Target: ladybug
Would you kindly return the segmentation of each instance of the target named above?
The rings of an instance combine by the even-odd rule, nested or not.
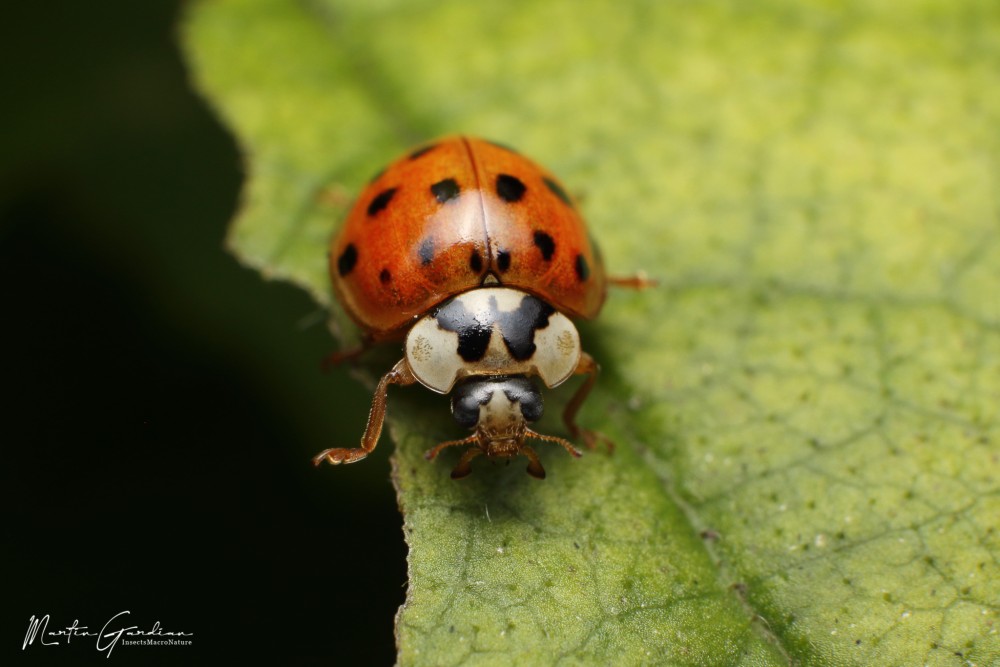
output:
[[[446,447],[469,445],[451,474],[455,480],[470,475],[473,458],[509,459],[523,454],[529,461],[527,473],[542,480],[546,472],[528,440],[553,442],[577,458],[581,453],[569,440],[536,432],[529,425],[541,417],[544,403],[535,379],[554,389],[574,375],[586,375],[562,416],[570,434],[592,448],[607,437],[576,425],[576,414],[596,381],[599,366],[581,347],[579,334],[571,318],[593,318],[600,312],[609,282],[639,288],[650,283],[641,277],[608,281],[599,253],[572,198],[551,173],[506,146],[470,137],[450,137],[417,148],[376,175],[355,202],[341,230],[330,240],[329,269],[333,290],[348,314],[365,333],[361,348],[332,355],[333,361],[345,360],[379,341],[404,340],[404,357],[378,382],[367,426],[358,448],[331,448],[314,457],[314,463],[353,463],[366,457],[376,447],[385,417],[388,386],[420,384],[434,392],[451,395],[452,414],[459,425],[473,431],[467,438],[440,443],[425,454],[431,461]]]

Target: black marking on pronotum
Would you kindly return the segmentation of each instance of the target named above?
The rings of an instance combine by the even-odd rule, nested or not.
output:
[[[469,362],[482,360],[488,347],[492,333],[492,321],[483,322],[476,318],[476,314],[467,310],[460,299],[453,299],[435,312],[434,316],[441,329],[457,333],[459,341],[457,351],[464,360]]]
[[[511,255],[509,251],[503,250],[498,251],[496,260],[497,262],[497,269],[501,272],[506,272],[510,268],[511,260]]]
[[[473,249],[470,257],[470,261],[469,265],[471,270],[476,273],[480,273],[483,268],[483,261],[481,256],[478,250]]]
[[[575,270],[578,277],[581,282],[586,281],[590,274],[589,266],[585,258],[582,254],[577,254],[575,261]]]
[[[495,299],[491,297],[491,311],[496,313],[496,318],[500,326],[500,332],[507,348],[515,360],[522,361],[529,359],[536,352],[536,346],[534,342],[535,332],[548,326],[550,317],[556,310],[550,305],[533,296],[526,295],[522,300],[517,309],[509,312],[498,312]]]
[[[524,361],[532,357],[536,350],[534,340],[536,331],[549,327],[550,318],[556,311],[552,306],[533,296],[525,295],[515,310],[507,312],[500,312],[495,296],[491,296],[486,316],[467,310],[461,298],[453,299],[435,311],[433,315],[441,329],[457,333],[459,338],[458,353],[466,361],[478,361],[483,358],[489,345],[494,324],[498,324],[501,336],[512,357],[518,361]]]
[[[499,174],[496,180],[496,190],[498,195],[505,201],[511,203],[517,202],[523,197],[527,187],[516,177],[506,174]]]
[[[439,203],[443,204],[449,201],[456,199],[460,193],[460,189],[458,184],[453,178],[449,178],[440,181],[430,186],[431,193],[433,194]]]
[[[535,422],[542,416],[543,408],[542,397],[535,383],[522,375],[512,377],[475,377],[461,382],[454,387],[452,394],[452,413],[457,423],[466,428],[475,428],[478,423],[480,415],[480,406],[488,404],[493,397],[495,391],[502,391],[510,403],[519,403],[525,422]]]
[[[434,242],[432,238],[428,237],[421,241],[418,247],[418,255],[422,265],[426,266],[430,264],[434,257]]]
[[[387,268],[383,268],[379,275],[379,279],[382,284],[388,284],[392,279],[391,273]]]
[[[358,256],[356,247],[352,244],[348,244],[337,260],[337,265],[339,276],[344,277],[352,271],[357,262]]]
[[[543,260],[547,261],[551,260],[555,250],[555,244],[553,238],[548,234],[542,231],[535,231],[533,239],[535,244],[539,249],[542,255]]]
[[[571,207],[573,206],[572,202],[568,195],[559,183],[549,178],[544,178],[543,180],[548,189],[567,205]]]
[[[419,148],[415,150],[408,155],[408,160],[415,160],[419,158],[437,147],[437,144],[431,144],[426,146]]]
[[[381,192],[372,200],[367,209],[367,214],[370,216],[374,216],[382,210],[385,209],[393,197],[397,190],[396,188],[390,188]]]

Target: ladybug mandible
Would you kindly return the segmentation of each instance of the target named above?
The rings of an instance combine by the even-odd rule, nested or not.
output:
[[[432,461],[446,447],[469,445],[451,474],[455,480],[471,474],[471,461],[481,454],[491,459],[527,456],[529,474],[542,480],[546,474],[529,440],[554,442],[575,457],[582,455],[567,439],[538,433],[528,425],[541,417],[543,402],[535,377],[551,389],[577,374],[587,376],[564,410],[563,418],[570,434],[592,448],[600,440],[612,446],[606,437],[576,425],[576,414],[595,381],[600,367],[581,347],[578,331],[569,317],[592,318],[602,309],[608,282],[599,254],[571,197],[552,174],[509,148],[476,138],[452,137],[420,147],[378,173],[357,200],[341,230],[331,239],[329,267],[334,292],[350,316],[366,332],[361,348],[331,356],[334,362],[356,355],[375,342],[404,339],[405,355],[378,383],[366,429],[358,448],[331,448],[314,457],[314,463],[353,463],[366,457],[377,445],[385,415],[388,386],[420,384],[435,392],[452,395],[452,413],[458,424],[474,431],[469,437],[441,443],[425,454]],[[649,283],[643,277],[609,281],[639,288]]]

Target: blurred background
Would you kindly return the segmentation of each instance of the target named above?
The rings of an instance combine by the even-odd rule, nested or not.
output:
[[[392,617],[404,597],[406,551],[389,476],[388,441],[364,464],[347,469],[313,468],[309,458],[323,447],[355,443],[364,426],[370,395],[342,369],[323,375],[318,361],[335,347],[318,306],[295,286],[265,282],[225,252],[222,241],[239,200],[242,167],[238,147],[188,83],[176,40],[181,2],[19,3],[9,7],[1,24],[5,122],[0,147],[0,251],[5,435],[3,440],[4,550],[9,592],[4,595],[4,644],[28,664],[104,659],[89,641],[20,651],[30,615],[51,615],[51,630],[73,623],[100,627],[111,615],[129,609],[134,624],[193,632],[193,647],[133,649],[113,657],[146,664],[213,663],[220,657],[266,656],[286,664],[391,663],[395,658]]]

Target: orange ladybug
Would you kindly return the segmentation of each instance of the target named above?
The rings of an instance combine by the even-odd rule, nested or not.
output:
[[[404,356],[379,382],[360,448],[331,448],[314,457],[314,462],[351,463],[362,459],[376,447],[384,421],[388,385],[421,384],[435,392],[452,394],[452,413],[459,424],[474,431],[469,437],[440,444],[426,453],[430,461],[447,446],[470,445],[451,474],[456,480],[471,474],[471,461],[480,454],[492,459],[524,455],[529,459],[528,473],[541,480],[546,475],[535,451],[525,442],[530,439],[554,442],[578,458],[580,452],[564,438],[539,434],[528,426],[542,415],[542,399],[534,377],[552,389],[576,373],[588,376],[564,410],[564,421],[571,435],[591,447],[606,437],[576,425],[577,412],[595,382],[599,367],[581,348],[579,335],[570,318],[594,318],[605,300],[608,282],[599,252],[589,236],[574,201],[551,173],[506,146],[468,137],[452,137],[427,144],[409,153],[375,176],[358,198],[341,230],[332,239],[328,258],[333,290],[349,315],[366,333],[362,349],[333,356],[340,361],[381,340],[404,339]],[[636,288],[650,282],[641,277],[611,281]]]

